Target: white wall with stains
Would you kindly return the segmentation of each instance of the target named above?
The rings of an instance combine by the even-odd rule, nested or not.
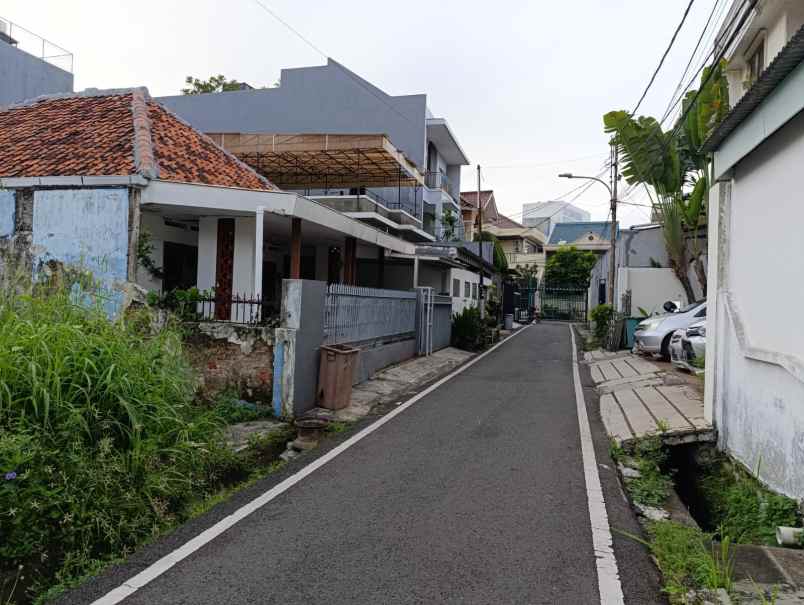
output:
[[[804,331],[801,327],[801,304],[804,299],[804,241],[800,233],[804,218],[798,175],[804,158],[804,114],[799,114],[736,165],[729,181],[718,185],[710,198],[710,227],[718,237],[710,246],[706,403],[719,431],[719,444],[773,489],[798,499],[804,498]]]
[[[123,302],[122,287],[127,279],[128,245],[129,194],[126,188],[39,190],[34,195],[32,247],[35,273],[50,260],[56,261],[68,267],[75,267],[90,271],[99,283],[106,310],[111,315],[115,315]]]

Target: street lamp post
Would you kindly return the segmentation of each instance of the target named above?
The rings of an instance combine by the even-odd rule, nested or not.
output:
[[[609,267],[607,285],[607,298],[609,303],[615,306],[614,295],[614,284],[616,268],[616,234],[617,188],[617,158],[615,149],[615,154],[613,159],[614,175],[611,186],[598,177],[575,175],[571,173],[562,173],[558,175],[561,178],[591,180],[599,183],[606,187],[610,194],[611,222],[610,229],[610,252]]]

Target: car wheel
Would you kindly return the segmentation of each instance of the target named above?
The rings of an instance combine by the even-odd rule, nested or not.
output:
[[[660,355],[663,361],[670,361],[671,357],[669,347],[673,332],[670,332],[664,339],[661,344]]]

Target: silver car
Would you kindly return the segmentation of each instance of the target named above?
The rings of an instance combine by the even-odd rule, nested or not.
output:
[[[689,326],[706,318],[706,301],[699,301],[677,311],[647,318],[638,324],[635,331],[635,350],[640,353],[655,355],[659,355],[666,360],[670,360],[670,343],[672,336],[675,331]],[[670,309],[675,305],[671,303],[664,308]]]
[[[679,367],[694,372],[700,371],[700,369],[694,365],[695,360],[703,359],[705,355],[706,339],[706,321],[703,320],[692,324],[689,328],[676,330],[671,337],[670,348],[671,360],[674,366]]]

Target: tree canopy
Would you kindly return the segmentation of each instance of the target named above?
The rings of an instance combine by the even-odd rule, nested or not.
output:
[[[709,158],[700,148],[729,111],[728,86],[725,74],[726,62],[721,62],[702,71],[700,89],[687,91],[682,101],[682,116],[670,130],[663,132],[661,123],[654,118],[643,116],[635,117],[625,110],[612,111],[604,115],[604,131],[612,135],[612,142],[618,147],[623,168],[622,173],[629,185],[642,184],[657,196],[653,201],[654,211],[662,223],[665,243],[671,267],[684,288],[689,300],[697,300],[687,269],[692,265],[705,297],[706,291],[706,270],[703,257],[704,251],[699,234],[706,221],[706,206],[709,190]]]
[[[597,261],[597,256],[593,252],[580,250],[573,246],[562,246],[549,257],[545,266],[544,281],[551,286],[581,288],[587,287],[590,281],[591,272]]]
[[[241,90],[241,83],[235,80],[228,80],[224,75],[220,74],[216,76],[212,76],[207,80],[201,80],[188,75],[184,81],[188,86],[180,91],[185,95],[190,95],[230,91]]]

